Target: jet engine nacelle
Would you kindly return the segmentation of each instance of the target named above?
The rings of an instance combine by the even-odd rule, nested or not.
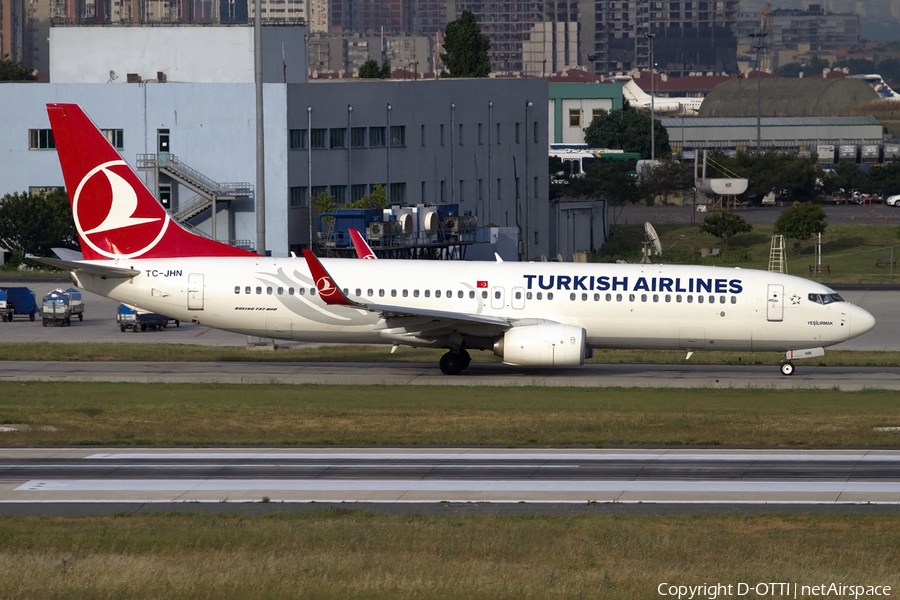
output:
[[[539,323],[539,324],[515,327],[505,332],[504,336],[494,344],[494,353],[502,359],[504,363],[525,366],[552,367],[570,367],[583,365],[587,354],[586,341],[586,333],[583,328],[555,323]]]

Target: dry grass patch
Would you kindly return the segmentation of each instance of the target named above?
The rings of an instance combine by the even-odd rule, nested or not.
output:
[[[784,581],[810,585],[833,582],[900,586],[900,548],[894,538],[900,518],[892,515],[796,516],[610,516],[506,517],[416,516],[394,517],[353,512],[328,512],[260,517],[193,515],[147,515],[101,518],[0,518],[0,577],[6,597],[62,599],[115,597],[187,599],[228,598],[370,598],[374,599],[481,598],[539,599],[568,598],[655,598],[660,582],[687,584]]]

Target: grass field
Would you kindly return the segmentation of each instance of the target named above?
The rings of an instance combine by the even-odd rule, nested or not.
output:
[[[394,386],[242,385],[222,384],[173,384],[0,382],[0,423],[29,425],[32,430],[0,433],[3,444],[16,445],[387,445],[588,446],[661,445],[857,447],[896,446],[900,438],[896,432],[876,432],[875,427],[900,426],[900,391],[843,392],[832,390],[684,389],[478,388]]]
[[[546,517],[448,516],[389,516],[347,511],[324,511],[307,514],[269,515],[264,517],[170,514],[96,518],[0,518],[0,597],[56,600],[103,598],[190,600],[230,598],[401,599],[524,599],[589,598],[622,599],[659,598],[658,585],[731,584],[734,598],[738,583],[783,582],[801,585],[844,584],[900,587],[900,547],[896,540],[900,515],[705,516],[552,516]]]
[[[900,211],[894,223],[893,213],[888,212],[886,217],[878,215],[874,220],[868,217],[852,224],[830,224],[822,238],[822,263],[829,266],[830,274],[815,275],[814,279],[827,283],[897,283],[900,279],[900,272],[897,267],[877,266],[878,258],[891,258],[891,248],[900,244],[897,232],[900,225]],[[773,225],[754,225],[751,233],[737,235],[729,240],[728,249],[717,256],[700,257],[699,249],[704,248],[717,248],[724,251],[722,241],[709,234],[701,232],[695,225],[657,223],[655,227],[660,237],[664,253],[658,260],[668,263],[702,264],[767,270],[773,229]],[[610,238],[602,255],[603,259],[620,258],[632,262],[639,262],[644,237],[643,224],[612,225]],[[809,265],[815,263],[813,240],[804,242],[799,253],[794,250],[793,241],[788,241],[785,255],[788,273],[804,277],[810,277]],[[900,251],[896,251],[895,260],[900,261]]]

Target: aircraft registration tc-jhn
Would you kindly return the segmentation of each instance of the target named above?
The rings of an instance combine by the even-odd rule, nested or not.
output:
[[[248,335],[309,342],[378,344],[446,348],[439,367],[446,374],[458,374],[468,366],[472,349],[493,351],[504,363],[526,367],[570,367],[582,365],[595,348],[634,349],[682,349],[689,353],[702,350],[786,352],[780,368],[786,376],[794,372],[793,359],[822,356],[825,347],[857,337],[875,327],[872,315],[821,284],[798,277],[748,269],[681,265],[320,259],[307,249],[301,258],[264,257],[187,232],[173,220],[84,112],[74,104],[49,104],[48,112],[83,254],[43,261],[69,271],[76,286],[141,309],[210,327]]]

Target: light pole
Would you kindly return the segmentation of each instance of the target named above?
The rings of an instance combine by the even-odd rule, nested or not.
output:
[[[528,192],[529,168],[528,135],[529,124],[528,117],[529,110],[533,105],[532,101],[525,100],[525,121],[524,125],[525,129],[524,134],[525,150],[524,154],[525,158],[524,170],[525,174],[524,190],[525,202],[525,253],[526,259],[530,254],[528,249],[530,244],[529,237],[530,233],[529,210],[529,204],[530,204]]]
[[[755,40],[752,48],[756,50],[757,54],[756,68],[757,82],[757,152],[761,151],[761,91],[760,74],[761,70],[760,55],[760,51],[765,48],[765,38],[768,34],[765,32],[755,32],[748,35]]]
[[[348,159],[347,170],[347,195],[346,200],[352,201],[352,129],[352,117],[353,109],[352,105],[348,105],[347,109],[348,111],[348,124],[347,131],[349,139],[347,141],[347,155]]]
[[[654,73],[653,50],[653,40],[655,37],[655,33],[646,33],[645,35],[649,42],[649,54],[651,85],[650,84],[651,104],[651,160],[655,160],[655,113],[654,90]]]
[[[739,92],[738,96],[738,108],[739,106],[738,114],[739,118],[743,116],[742,109],[742,86],[741,84],[743,79],[743,75],[737,76]]]
[[[391,125],[391,113],[392,107],[389,102],[386,106],[387,127],[385,144],[386,142],[387,170],[387,187],[385,191],[386,200],[389,207],[391,204],[391,174],[390,170],[391,164],[390,165]]]
[[[312,250],[314,241],[313,234],[313,224],[312,169],[311,122],[312,106],[307,106],[308,120],[307,135],[308,173],[308,189],[307,193],[308,209],[309,233],[309,249]]]

